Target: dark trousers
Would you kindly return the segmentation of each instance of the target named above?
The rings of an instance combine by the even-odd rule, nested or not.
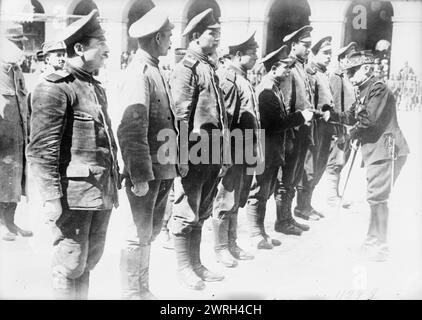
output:
[[[279,172],[274,192],[275,201],[281,201],[287,194],[289,198],[294,198],[295,190],[294,188],[299,184],[303,174],[305,158],[310,142],[309,133],[310,135],[310,128],[303,125],[295,133],[295,137],[289,141],[286,142],[286,146],[285,162],[282,166]]]
[[[54,245],[55,249],[52,266],[54,294],[56,299],[86,299],[88,294],[89,273],[96,265],[99,261],[103,253],[111,210],[96,211],[74,210],[63,209],[63,213],[56,223],[55,230],[57,234]]]
[[[218,189],[216,197],[214,201],[213,210],[213,218],[218,219],[228,219],[230,214],[237,214],[239,207],[244,207],[246,203],[251,186],[253,175],[247,175],[247,166],[242,164],[236,164],[229,168],[227,172],[218,185]]]
[[[247,207],[246,211],[249,228],[249,233],[251,237],[257,236],[263,234],[264,230],[263,229],[265,217],[266,209],[266,205],[269,198],[274,191],[274,187],[275,187],[279,170],[279,167],[266,167],[264,171],[261,175],[254,175],[252,184],[247,203]]]
[[[326,168],[328,161],[333,131],[332,125],[327,123],[322,118],[313,124],[313,144],[309,146],[305,158],[303,175],[300,182],[297,187],[297,191],[306,193],[308,197],[302,197],[298,195],[298,200],[297,207],[300,208],[305,209],[311,205],[312,193],[315,187],[319,182]],[[301,203],[303,198],[305,203]]]
[[[170,231],[175,235],[180,235],[190,233],[193,228],[201,228],[205,219],[207,219],[212,213],[213,202],[215,198],[219,181],[218,174],[220,169],[220,165],[212,165],[202,164],[194,165],[190,164],[188,174],[182,178],[175,178],[174,185],[175,200],[173,206],[173,214],[170,220],[169,227]]]
[[[127,236],[127,247],[138,246],[146,246],[150,244],[160,232],[167,205],[169,193],[173,183],[173,179],[163,180],[155,180],[149,181],[149,190],[145,196],[139,197],[134,194],[131,190],[132,184],[130,179],[126,179],[126,193],[131,207],[133,222]],[[135,230],[136,228],[136,232],[131,232]]]
[[[17,202],[0,202],[0,224],[4,224],[6,227],[10,226],[14,224],[14,217],[17,206]]]

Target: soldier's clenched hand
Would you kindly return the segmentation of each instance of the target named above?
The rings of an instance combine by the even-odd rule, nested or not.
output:
[[[55,224],[55,223],[60,217],[62,213],[62,207],[60,199],[52,199],[54,200],[49,200],[44,203],[44,212],[46,216],[46,223],[49,224]]]
[[[136,196],[141,197],[146,195],[149,190],[149,187],[148,182],[139,182],[141,183],[137,183],[133,186],[132,186],[131,190]]]

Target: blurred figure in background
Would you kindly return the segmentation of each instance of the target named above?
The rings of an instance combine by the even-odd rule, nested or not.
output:
[[[26,166],[25,149],[29,139],[29,120],[30,114],[27,103],[27,92],[24,79],[20,65],[24,57],[23,52],[23,43],[26,39],[23,34],[23,29],[21,25],[17,24],[0,24],[0,40],[1,44],[0,59],[0,87],[1,91],[0,98],[0,234],[3,240],[14,241],[18,235],[26,237],[32,236],[32,232],[22,229],[15,224],[14,220],[17,204],[25,193],[25,185],[27,180],[26,171]]]

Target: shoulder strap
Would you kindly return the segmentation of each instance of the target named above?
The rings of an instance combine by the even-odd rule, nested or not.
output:
[[[341,83],[341,110],[342,112],[346,111],[343,109],[345,109],[344,102],[344,79],[341,75],[340,77]]]

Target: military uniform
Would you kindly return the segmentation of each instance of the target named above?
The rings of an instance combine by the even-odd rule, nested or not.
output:
[[[21,195],[25,195],[26,179],[26,168],[25,149],[29,139],[29,123],[30,111],[27,104],[27,91],[22,71],[18,64],[17,59],[24,54],[13,41],[20,41],[24,39],[22,25],[13,24],[2,27],[0,38],[2,48],[0,56],[0,219],[1,235],[3,240],[13,241],[18,234],[25,236],[31,236],[32,232],[24,230],[15,225],[14,218],[17,205],[21,198]]]
[[[28,160],[33,174],[38,184],[42,201],[60,199],[63,212],[53,227],[58,235],[54,241],[55,250],[53,261],[53,288],[56,299],[86,299],[88,294],[89,275],[102,256],[110,214],[113,206],[118,207],[119,170],[117,162],[117,146],[113,137],[110,119],[108,115],[106,94],[100,83],[88,72],[69,63],[64,70],[53,73],[36,86],[32,95],[31,138],[28,147]],[[96,30],[100,29],[97,19],[99,13],[95,10],[87,16],[70,25],[68,30],[74,38],[76,32],[82,38],[86,33],[88,27]],[[75,32],[74,26],[79,26]]]
[[[363,163],[367,168],[367,200],[371,209],[371,215],[366,244],[380,246],[381,250],[379,253],[384,254],[385,245],[387,238],[387,230],[389,209],[388,208],[388,199],[391,192],[391,187],[398,176],[406,160],[409,149],[406,141],[398,125],[394,95],[391,91],[382,81],[378,81],[372,77],[359,86],[360,94],[359,93],[360,103],[349,110],[339,114],[332,112],[331,117],[333,121],[349,124],[355,124],[350,133],[352,140],[356,139],[360,140]],[[365,52],[356,52],[350,58],[350,66],[356,67],[371,62],[371,56]],[[394,172],[391,171],[394,165]]]
[[[233,259],[252,259],[253,257],[237,246],[237,216],[239,208],[245,206],[250,189],[253,175],[252,165],[246,162],[246,152],[251,152],[257,159],[258,165],[263,159],[260,137],[260,119],[258,101],[253,88],[247,77],[247,70],[241,68],[230,61],[227,66],[218,73],[223,93],[229,126],[231,132],[237,131],[243,133],[242,137],[243,152],[240,163],[236,162],[230,167],[218,186],[218,190],[213,208],[213,222],[216,254],[217,260],[228,267],[237,266],[237,261]],[[248,49],[252,50],[257,48],[253,33],[244,40],[230,46],[230,51],[234,52],[240,50],[244,52]],[[238,141],[231,146],[232,160],[238,157],[236,147]],[[253,135],[249,136],[244,133],[252,129]]]
[[[117,133],[125,167],[123,175],[126,179],[126,191],[132,211],[132,218],[121,257],[122,298],[131,299],[150,298],[149,287],[149,262],[151,243],[160,232],[170,190],[174,179],[177,175],[176,166],[177,154],[170,155],[165,159],[159,159],[159,153],[164,143],[158,139],[160,132],[167,131],[170,140],[165,142],[170,144],[175,148],[177,144],[177,136],[171,104],[170,90],[159,68],[159,60],[146,51],[140,48],[128,66],[125,83],[122,89],[126,96],[124,113]],[[133,24],[129,30],[129,34],[135,38],[143,38],[152,33],[145,33],[145,25],[154,26],[152,34],[161,30],[171,30],[173,26],[165,14],[161,13],[159,9],[154,8]],[[131,188],[139,182],[149,183],[149,190],[145,195],[140,197],[132,192]]]
[[[222,280],[221,276],[209,277],[210,273],[200,262],[200,247],[203,223],[212,213],[212,204],[217,192],[217,188],[219,181],[219,173],[222,166],[221,158],[217,163],[212,163],[212,148],[207,148],[209,163],[188,162],[188,172],[186,176],[176,178],[174,182],[174,195],[173,214],[169,223],[169,228],[174,237],[176,256],[178,267],[178,274],[183,283],[193,289],[204,289],[203,280],[209,281]],[[202,132],[208,135],[210,142],[212,140],[213,129],[220,133],[227,131],[226,113],[222,93],[219,86],[219,80],[214,69],[207,55],[201,52],[200,48],[191,43],[184,57],[175,67],[170,80],[171,91],[174,102],[174,111],[181,137],[184,130],[189,134]],[[212,9],[208,9],[191,19],[184,32],[184,36],[190,34],[196,30],[201,33],[208,28],[219,29],[219,25],[215,20],[212,13]],[[185,150],[190,150],[195,142],[180,140],[181,153]]]
[[[255,242],[259,249],[270,249],[276,244],[275,240],[269,241],[269,237],[265,230],[264,224],[267,201],[273,192],[275,187],[280,168],[285,163],[285,148],[287,131],[291,133],[294,127],[304,124],[304,119],[300,111],[288,114],[284,102],[284,98],[280,88],[281,79],[276,78],[270,74],[266,74],[256,89],[256,93],[258,97],[262,129],[265,130],[265,169],[263,173],[254,175],[253,181],[247,204],[247,215],[249,227],[249,234],[252,239],[256,239]],[[281,60],[288,65],[295,61],[289,60],[281,52],[288,47],[284,46],[268,55],[262,60],[268,71],[271,69],[272,65]]]
[[[312,197],[315,186],[319,183],[327,165],[333,131],[332,125],[327,123],[324,119],[318,119],[313,122],[311,128],[312,132],[313,142],[307,151],[302,179],[297,188],[298,192],[297,197],[297,205],[294,211],[296,216],[306,219],[318,219],[324,215],[316,210],[312,207]],[[306,69],[310,80],[314,98],[313,101],[315,109],[320,110],[333,106],[333,99],[329,84],[329,80],[326,68],[324,65],[311,62]],[[324,37],[313,46],[312,50],[315,55],[322,50],[326,50],[323,52],[331,52],[331,37]]]
[[[341,170],[347,162],[350,154],[350,144],[346,126],[339,124],[332,124],[334,133],[330,149],[330,154],[326,170],[328,186],[328,203],[333,206],[337,205],[340,201],[339,190],[339,183]],[[356,90],[348,78],[343,72],[344,71],[340,67],[329,76],[330,87],[333,97],[333,107],[336,112],[343,112],[349,109],[356,100]],[[338,57],[341,63],[345,57],[345,55],[353,51],[356,47],[356,43],[352,42],[348,46],[341,48],[338,53]],[[343,200],[342,207],[348,207],[351,203],[347,203]]]
[[[277,208],[277,219],[275,225],[275,231],[291,234],[300,235],[302,231],[295,221],[292,217],[291,208],[292,202],[295,195],[295,189],[298,185],[302,177],[307,150],[312,142],[312,132],[310,127],[306,125],[302,125],[294,128],[291,132],[286,133],[286,148],[285,161],[279,173],[275,190],[275,196]],[[286,101],[286,106],[290,113],[301,110],[314,108],[313,103],[313,95],[309,78],[305,69],[305,62],[301,57],[292,56],[290,57],[296,61],[291,71],[291,81],[287,80],[281,88]],[[287,36],[284,41],[291,41],[300,37],[310,40],[309,33],[313,28],[306,26]]]

